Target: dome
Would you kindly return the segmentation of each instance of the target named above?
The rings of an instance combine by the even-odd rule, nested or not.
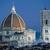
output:
[[[6,29],[7,30],[8,29],[20,31],[24,31],[25,29],[25,24],[22,18],[16,13],[14,5],[12,6],[12,10],[10,14],[3,20],[2,25],[1,25],[4,30]]]

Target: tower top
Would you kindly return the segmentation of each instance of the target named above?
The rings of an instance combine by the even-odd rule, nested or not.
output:
[[[44,10],[47,10],[46,5],[46,1],[45,4]]]
[[[12,7],[11,12],[12,12],[16,13],[14,3],[12,3]]]
[[[44,10],[46,10],[46,6],[45,4]]]

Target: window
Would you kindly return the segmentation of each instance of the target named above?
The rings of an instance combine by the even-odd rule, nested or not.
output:
[[[46,26],[48,24],[48,20],[46,20],[45,22]]]
[[[33,41],[34,43],[34,38]]]
[[[31,40],[30,36],[29,38],[28,36],[28,40]]]
[[[7,31],[7,34],[9,34],[9,31]]]
[[[18,40],[20,40],[20,37],[18,37]]]
[[[17,40],[17,35],[16,38]]]
[[[48,33],[48,30],[45,30],[45,33]]]
[[[23,40],[23,35],[22,38]]]
[[[49,40],[49,38],[45,38],[45,40]]]
[[[22,42],[21,45],[23,44]]]
[[[2,40],[2,36],[0,36],[0,40]]]

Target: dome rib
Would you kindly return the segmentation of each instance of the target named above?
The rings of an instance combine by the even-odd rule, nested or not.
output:
[[[8,14],[10,15],[6,17],[3,21],[1,26],[3,27],[7,27],[10,26],[11,27],[10,21],[11,23],[11,16],[10,18],[11,14]],[[7,19],[8,17],[8,21]]]

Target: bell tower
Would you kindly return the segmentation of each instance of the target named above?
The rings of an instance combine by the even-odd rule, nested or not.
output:
[[[50,43],[50,10],[45,9],[41,11],[41,35],[43,40],[49,43]]]

